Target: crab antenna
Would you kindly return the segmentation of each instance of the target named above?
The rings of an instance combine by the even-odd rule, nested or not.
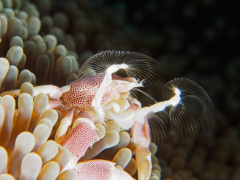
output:
[[[152,97],[148,94],[140,89],[136,88],[132,89],[135,90],[143,94],[149,98],[153,101],[155,102],[153,103],[157,103],[157,101]]]
[[[112,74],[116,72],[121,69],[127,69],[129,67],[128,65],[123,63],[124,64],[115,64],[108,67],[105,71],[105,75],[103,80],[97,92],[96,93],[95,97],[92,102],[92,106],[93,106],[101,122],[104,123],[104,120],[105,114],[102,108],[100,103],[101,103],[102,98],[104,94],[105,89],[111,84],[112,80]]]
[[[147,114],[152,113],[154,113],[162,111],[168,106],[174,106],[178,105],[179,101],[180,103],[181,97],[180,98],[181,91],[177,88],[174,89],[175,95],[169,100],[165,101],[154,104],[154,105],[142,108],[136,111],[135,116],[135,117],[138,121],[138,122],[142,124],[143,122],[144,124],[144,118]]]

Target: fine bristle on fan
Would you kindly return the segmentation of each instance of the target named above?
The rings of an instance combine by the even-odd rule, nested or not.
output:
[[[154,59],[150,57],[140,53],[134,52],[112,51],[103,51],[89,58],[81,67],[79,71],[79,77],[83,76],[96,75],[94,74],[104,73],[106,69],[110,66],[114,64],[126,64],[130,67],[125,70],[122,70],[122,69],[115,73],[123,77],[133,77],[140,80],[147,79],[149,83],[149,84],[153,83],[160,77],[161,73],[160,74],[161,70],[159,63]]]
[[[168,100],[175,95],[175,89],[177,88],[181,91],[180,97],[180,101],[177,105],[166,108],[169,114],[171,130],[173,130],[179,133],[185,137],[192,143],[195,139],[200,142],[204,139],[208,138],[213,128],[214,124],[214,110],[213,105],[208,95],[202,87],[196,83],[191,80],[184,78],[177,78],[171,81],[170,81],[163,86],[162,92],[162,96],[163,100]]]

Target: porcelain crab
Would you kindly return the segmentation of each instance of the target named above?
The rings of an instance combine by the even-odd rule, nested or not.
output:
[[[113,51],[104,51],[93,56],[84,63],[80,69],[78,79],[61,88],[53,85],[47,85],[34,87],[34,96],[41,92],[49,95],[49,107],[61,112],[64,117],[61,122],[56,133],[55,140],[64,148],[69,150],[71,154],[71,159],[68,165],[65,169],[72,169],[78,173],[78,179],[133,179],[131,176],[118,167],[111,161],[99,160],[91,160],[78,163],[79,159],[84,156],[88,148],[92,146],[99,139],[96,126],[94,124],[99,123],[104,124],[110,120],[114,120],[121,128],[121,130],[127,130],[131,129],[132,140],[136,146],[135,158],[137,163],[138,180],[146,180],[150,178],[152,168],[151,159],[151,154],[149,150],[149,145],[151,141],[150,134],[149,117],[153,114],[158,112],[167,111],[172,127],[183,129],[183,134],[191,135],[196,134],[201,135],[202,132],[209,132],[212,127],[212,103],[206,92],[198,85],[192,81],[184,78],[176,79],[167,83],[163,89],[163,95],[164,101],[156,103],[147,107],[142,107],[140,102],[131,95],[131,91],[139,87],[143,87],[145,79],[153,80],[159,72],[159,64],[153,59],[140,53]],[[8,94],[15,96],[19,95],[19,90],[16,90],[2,93],[1,95]],[[159,119],[160,128],[166,125]]]

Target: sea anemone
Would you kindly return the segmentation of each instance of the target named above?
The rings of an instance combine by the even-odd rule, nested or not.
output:
[[[1,111],[0,130],[1,134],[0,139],[0,156],[1,160],[0,177],[4,178],[27,179],[69,179],[76,179],[76,174],[72,170],[68,170],[61,173],[62,169],[66,166],[70,159],[70,154],[67,150],[63,149],[54,141],[49,139],[53,128],[58,119],[58,115],[57,112],[51,109],[47,109],[48,97],[44,94],[39,94],[34,98],[27,92],[22,92],[18,99],[17,109],[15,109],[15,99],[11,96],[6,95],[1,98],[1,103],[0,107]],[[20,87],[27,89],[26,86],[33,87],[30,83],[26,82]]]

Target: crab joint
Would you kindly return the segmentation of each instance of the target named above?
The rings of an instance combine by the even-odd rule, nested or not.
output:
[[[177,103],[179,103],[181,99],[180,94],[181,96],[181,91],[177,88],[174,89],[175,94],[170,100],[157,103],[151,106],[142,108],[136,111],[135,116],[135,117],[138,121],[138,122],[142,124],[143,122],[144,124],[144,118],[147,114],[152,112],[153,113],[159,112],[164,110],[167,106],[175,106],[179,104]]]

